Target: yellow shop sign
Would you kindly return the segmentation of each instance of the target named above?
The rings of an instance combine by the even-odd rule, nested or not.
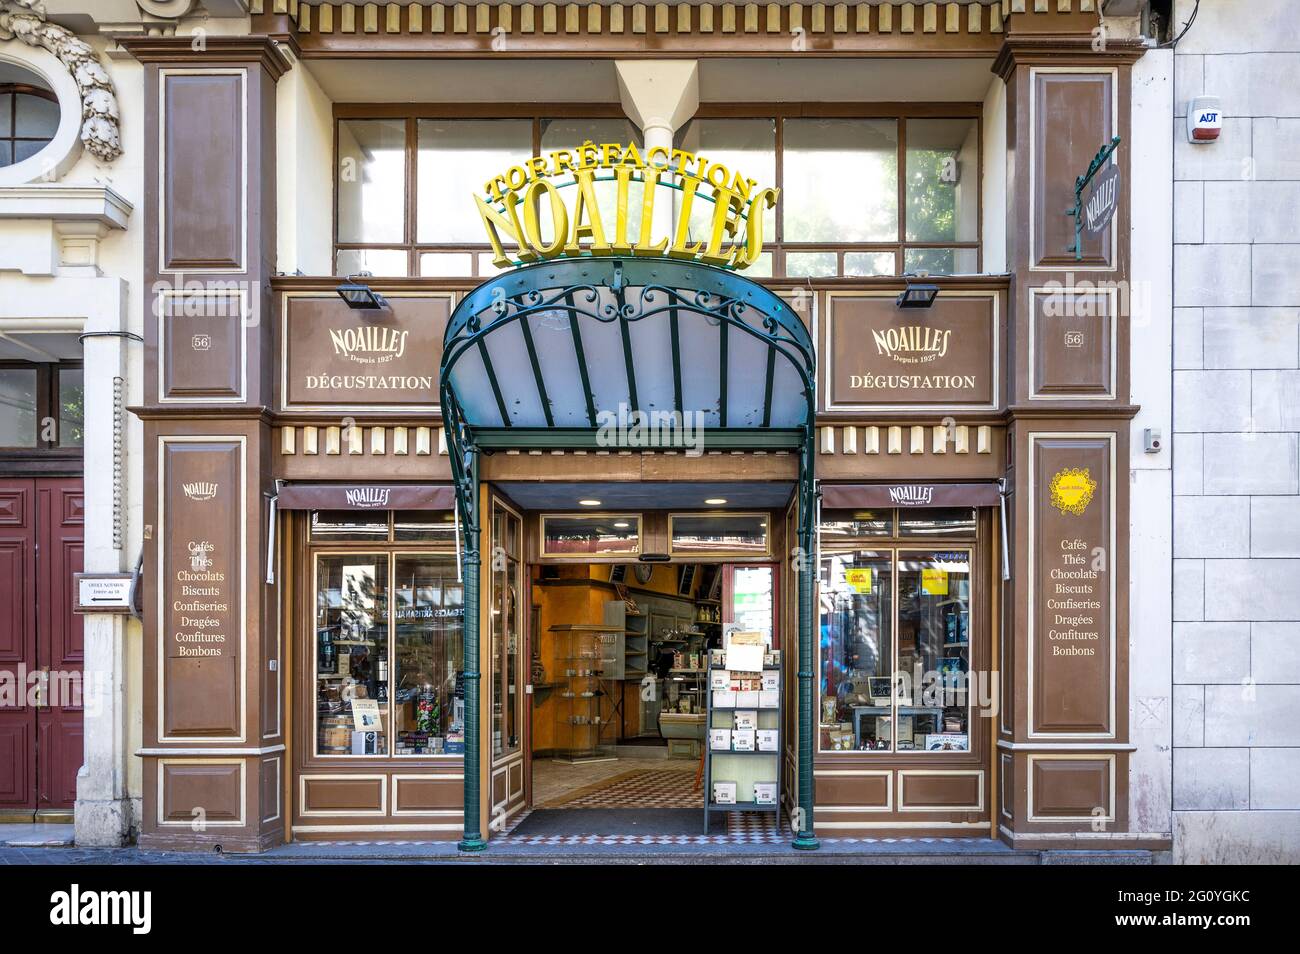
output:
[[[739,269],[755,262],[762,251],[764,212],[776,205],[779,189],[762,186],[726,165],[684,150],[655,147],[643,154],[635,144],[606,143],[597,145],[588,141],[575,150],[561,150],[529,159],[484,183],[483,194],[473,196],[493,249],[496,267],[567,256],[602,255],[664,256]]]

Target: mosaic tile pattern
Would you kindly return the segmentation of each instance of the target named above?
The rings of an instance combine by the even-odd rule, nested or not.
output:
[[[548,807],[561,808],[620,809],[640,808],[645,809],[695,808],[702,806],[702,794],[694,789],[694,774],[680,771],[666,770],[639,770],[621,774],[578,790],[551,803]]]

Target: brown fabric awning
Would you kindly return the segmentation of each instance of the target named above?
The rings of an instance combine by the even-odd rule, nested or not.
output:
[[[297,484],[284,486],[279,491],[276,506],[283,510],[426,510],[445,511],[454,508],[454,493],[451,484]]]
[[[999,502],[998,484],[992,482],[976,483],[945,483],[902,482],[874,484],[820,484],[823,509],[855,509],[935,507],[970,507],[997,506]]]

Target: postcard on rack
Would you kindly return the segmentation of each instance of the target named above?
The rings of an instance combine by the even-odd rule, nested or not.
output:
[[[758,704],[760,708],[769,709],[780,708],[780,694],[779,690],[763,690],[758,693]]]
[[[734,751],[754,751],[755,743],[755,730],[751,729],[736,729],[732,731],[732,746]]]
[[[709,731],[710,749],[714,751],[729,751],[731,747],[731,730],[724,728],[711,728]]]
[[[710,673],[710,687],[714,690],[725,690],[730,688],[730,672],[725,669],[713,669]]]
[[[734,714],[733,718],[734,722],[734,728],[738,730],[753,729],[757,728],[757,710],[737,710]]]
[[[712,696],[714,708],[733,708],[736,704],[737,694],[729,689],[724,690],[714,690]]]
[[[723,804],[734,805],[736,802],[736,794],[737,782],[717,782],[716,780],[713,784],[713,800],[715,804]]]
[[[779,670],[764,670],[761,677],[761,690],[778,690],[780,687],[780,674]]]
[[[730,670],[756,672],[762,670],[766,645],[762,633],[758,631],[747,631],[739,630],[730,633],[726,653],[726,667]]]
[[[776,804],[776,794],[777,784],[774,782],[755,782],[753,787],[754,789],[754,800],[756,804],[763,805],[772,805]]]
[[[756,732],[756,743],[758,751],[767,752],[774,752],[778,751],[778,746],[779,730],[775,729],[758,729]]]

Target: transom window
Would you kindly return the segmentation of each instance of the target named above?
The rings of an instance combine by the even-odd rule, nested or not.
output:
[[[0,449],[19,451],[44,451],[80,448],[84,440],[84,392],[83,371],[80,363],[41,364],[0,360]]]
[[[888,110],[816,110],[810,106],[771,108],[707,105],[677,132],[674,147],[723,162],[757,181],[782,188],[779,204],[764,217],[765,253],[745,274],[754,277],[823,278],[915,273],[956,274],[980,271],[980,126],[978,105],[957,104]],[[368,273],[379,276],[488,277],[498,273],[471,197],[482,189],[486,177],[529,156],[575,147],[586,141],[643,144],[639,130],[615,109],[562,118],[526,115],[473,118],[435,118],[415,107],[407,114],[374,119],[380,107],[347,107],[337,120],[336,271],[341,275]],[[707,203],[700,203],[693,213],[693,233],[706,229]]]

